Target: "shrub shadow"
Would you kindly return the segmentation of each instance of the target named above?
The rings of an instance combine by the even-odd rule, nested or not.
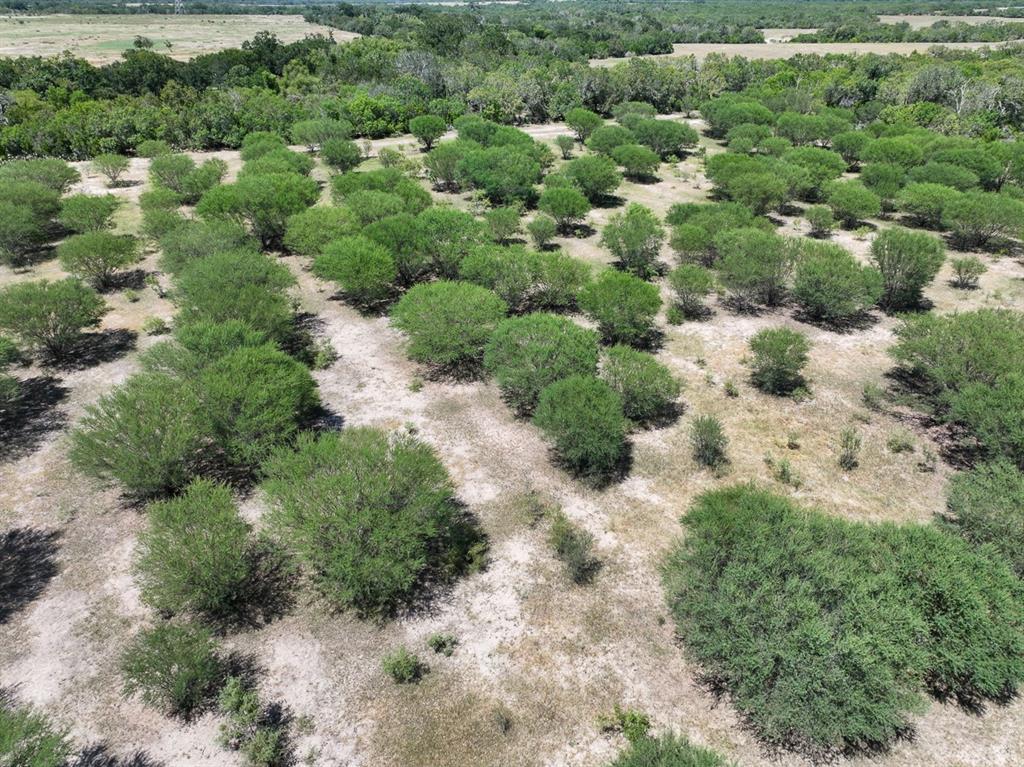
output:
[[[551,463],[595,490],[604,490],[625,480],[631,471],[633,463],[633,443],[627,439],[625,443],[621,454],[616,462],[607,472],[591,472],[581,471],[566,463],[554,447],[548,448],[548,455]]]
[[[140,290],[145,287],[145,281],[148,273],[142,269],[134,269],[113,274],[98,287],[98,291],[102,293],[109,293],[127,289],[136,290]]]
[[[62,371],[78,371],[114,361],[135,349],[138,337],[136,331],[120,328],[84,334],[68,353],[58,358],[50,357],[45,361]]]
[[[50,432],[63,428],[67,422],[67,414],[54,408],[67,397],[68,391],[57,378],[50,376],[40,376],[19,382],[17,395],[6,407],[0,408],[0,461],[9,461],[30,454]]]
[[[49,583],[59,573],[56,558],[60,533],[29,528],[14,528],[0,535],[0,625],[6,623],[12,615],[22,609],[41,595]]]
[[[144,751],[138,750],[122,757],[112,754],[107,745],[101,743],[88,746],[76,757],[69,763],[69,767],[163,767],[163,763],[152,758]]]
[[[880,322],[880,317],[868,311],[863,311],[851,316],[842,318],[820,318],[809,316],[802,310],[797,309],[791,317],[796,321],[839,334],[847,334],[868,329],[874,326]]]

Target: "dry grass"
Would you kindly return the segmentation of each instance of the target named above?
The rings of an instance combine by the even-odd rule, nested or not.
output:
[[[164,15],[142,14],[110,15],[71,15],[52,14],[27,16],[13,15],[0,17],[0,56],[49,56],[68,51],[95,64],[103,64],[118,60],[124,50],[131,48],[136,36],[144,36],[153,41],[155,50],[182,60],[240,45],[262,31],[272,32],[283,42],[293,42],[314,34],[333,35],[339,41],[351,39],[355,34],[308,23],[299,15]]]
[[[331,367],[315,373],[324,402],[349,424],[412,430],[437,448],[459,491],[491,539],[491,566],[463,580],[422,612],[382,626],[329,612],[307,593],[290,615],[262,629],[231,636],[227,644],[259,662],[264,697],[281,702],[304,722],[295,739],[300,762],[335,767],[601,766],[623,745],[621,739],[600,734],[596,717],[618,703],[645,710],[659,728],[675,728],[747,767],[804,767],[800,757],[768,758],[726,705],[695,683],[697,672],[674,641],[659,586],[659,562],[679,530],[678,519],[698,492],[726,483],[751,479],[850,519],[924,521],[942,506],[948,467],[924,474],[916,467],[930,434],[902,412],[870,412],[859,401],[863,383],[883,381],[894,320],[881,316],[867,329],[843,335],[798,323],[787,309],[759,316],[738,316],[717,302],[710,320],[668,327],[659,358],[683,379],[686,412],[674,426],[635,434],[630,478],[602,491],[587,488],[551,465],[538,430],[509,413],[493,384],[428,382],[415,392],[409,386],[423,371],[405,358],[403,337],[383,318],[365,317],[336,299],[329,287],[312,277],[303,258],[282,259],[298,278],[297,299],[322,322],[320,332],[341,355]],[[19,694],[73,727],[80,741],[106,742],[116,754],[142,749],[166,764],[231,765],[239,762],[215,745],[216,722],[212,715],[183,726],[122,697],[115,663],[129,635],[149,619],[131,579],[132,550],[143,518],[112,492],[83,481],[67,464],[64,426],[57,424],[26,454],[0,462],[0,522],[61,532],[55,555],[59,571],[39,597],[0,626],[0,686],[16,686]],[[878,767],[971,766],[1024,763],[1023,702],[975,716],[936,702],[918,722],[917,737],[870,761]],[[811,336],[810,399],[800,402],[764,396],[747,384],[743,359],[747,339],[760,328],[779,324],[796,326]],[[546,522],[535,519],[527,499],[532,492],[593,534],[602,567],[591,587],[572,586],[546,543]],[[955,291],[941,275],[927,293],[939,312],[993,304],[1024,308],[1021,265],[1013,259],[982,256],[989,267],[977,291]],[[135,369],[135,351],[81,371],[22,370],[19,377],[54,375],[67,393],[52,409],[67,421]],[[708,186],[694,158],[661,169],[656,184],[622,186],[621,195],[664,212],[673,201],[704,199]],[[687,439],[691,417],[712,412],[724,419],[732,461],[723,477],[695,466]],[[172,316],[171,304],[147,290],[135,305],[112,293],[105,327],[137,330],[147,315]],[[431,664],[431,673],[417,686],[395,686],[379,667],[382,656],[402,644]],[[836,440],[842,425],[855,424],[865,440],[859,468],[846,474],[836,464]],[[765,454],[788,459],[804,483],[797,490],[774,481],[764,461]],[[568,251],[597,265],[609,261],[593,236],[558,240]],[[460,640],[451,658],[431,653],[426,637],[443,630]],[[52,259],[18,275],[0,267],[0,283],[61,272]],[[892,455],[884,443],[896,431],[913,433],[916,452]],[[138,223],[130,208],[144,185],[115,190],[128,201],[118,223],[127,231]],[[243,513],[257,524],[265,507],[259,493],[243,500]],[[838,232],[834,238],[865,258],[870,242]],[[527,129],[547,141],[565,130],[559,125]],[[798,237],[806,231],[805,221],[791,217],[782,228]],[[589,220],[597,229],[613,209],[598,209]],[[145,179],[145,161],[137,161],[130,177]],[[724,381],[736,382],[739,398],[726,397]],[[97,182],[88,170],[81,186],[93,191]],[[379,145],[413,144],[405,138],[375,142]],[[233,166],[238,155],[220,152]]]

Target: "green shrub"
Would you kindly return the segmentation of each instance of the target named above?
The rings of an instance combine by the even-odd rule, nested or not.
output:
[[[549,314],[536,313],[500,321],[487,343],[484,355],[484,367],[488,374],[493,375],[507,402],[522,415],[533,411],[542,389],[554,382],[573,375],[592,375],[596,372],[598,359],[597,333],[579,326],[570,320]]]
[[[644,180],[652,177],[660,164],[660,158],[657,153],[643,146],[636,144],[624,144],[614,148],[610,154],[618,165],[622,166],[626,178],[633,180]]]
[[[863,167],[859,178],[863,184],[880,198],[883,208],[890,209],[893,201],[898,195],[900,190],[906,182],[906,171],[898,165],[886,163],[872,163]]]
[[[215,158],[206,161],[198,167],[190,156],[180,154],[162,154],[151,159],[149,171],[151,181],[155,187],[161,187],[174,193],[182,203],[193,204],[209,190],[218,185],[226,172],[226,164],[221,160]]]
[[[187,486],[180,496],[151,504],[148,509],[149,526],[140,536],[137,552],[136,571],[144,602],[159,611],[173,615],[185,612],[221,619],[234,615],[241,606],[237,601],[244,597],[246,583],[251,575],[247,554],[248,526],[239,515],[228,487],[206,480],[196,480]]]
[[[284,138],[276,133],[269,131],[254,131],[249,133],[243,138],[240,153],[241,159],[246,162],[253,160],[282,148],[287,148]]]
[[[58,221],[67,229],[77,233],[97,231],[110,228],[112,224],[111,220],[120,203],[118,198],[112,195],[100,195],[76,194],[63,199],[58,217]]]
[[[621,182],[621,176],[617,169],[614,161],[606,157],[595,155],[590,155],[568,161],[562,168],[560,172],[565,175],[578,190],[592,203],[598,202],[614,192]]]
[[[967,429],[983,455],[993,459],[1003,455],[1024,468],[1024,373],[1016,372],[999,379],[992,385],[980,382],[968,384],[950,397],[947,419]]]
[[[266,335],[237,320],[231,320],[224,322],[199,321],[186,324],[178,324],[174,329],[174,341],[155,345],[144,351],[140,357],[141,366],[146,372],[161,373],[183,378],[192,378],[218,359],[240,348],[261,346],[269,342]]]
[[[657,272],[657,261],[665,235],[664,230],[657,218],[646,206],[631,202],[624,213],[612,214],[602,232],[600,243],[610,251],[624,269],[641,278],[648,278]]]
[[[658,362],[654,356],[627,346],[618,345],[607,349],[601,363],[599,377],[618,393],[623,404],[624,415],[632,421],[641,424],[651,423],[672,414],[681,390],[681,384],[666,366]]]
[[[469,283],[440,281],[415,286],[401,298],[392,311],[393,324],[409,336],[408,354],[413,359],[445,370],[464,374],[472,373],[481,360],[487,342],[498,323],[507,313],[507,304],[492,291]]]
[[[28,206],[0,200],[0,263],[14,267],[23,265],[26,257],[39,249],[52,236],[49,218],[41,218]]]
[[[610,475],[622,461],[626,447],[625,437],[627,423],[623,413],[621,398],[609,385],[593,376],[575,375],[552,383],[541,391],[533,418],[534,422],[554,444],[555,451],[568,469],[578,475],[592,476],[601,479]]]
[[[583,288],[579,297],[579,306],[597,322],[603,338],[607,343],[625,343],[638,346],[644,344],[652,333],[654,318],[661,305],[661,298],[657,287],[631,275],[610,269],[605,271],[594,281]]]
[[[637,143],[647,147],[664,160],[674,157],[683,157],[687,149],[696,146],[699,136],[693,128],[685,123],[672,120],[644,119],[636,119],[630,122],[630,127],[636,138]]]
[[[293,358],[270,345],[258,347],[241,347],[210,364],[203,372],[199,382],[204,413],[217,446],[223,453],[224,461],[233,466],[254,469],[274,448],[291,443],[303,426],[307,424],[320,404],[316,384],[307,368]]]
[[[531,306],[538,310],[557,311],[570,310],[576,307],[580,293],[591,279],[591,268],[586,262],[562,252],[530,254],[536,271]]]
[[[730,199],[747,207],[756,215],[764,215],[781,207],[792,197],[791,190],[785,179],[768,170],[738,174],[730,178],[724,190]]]
[[[867,145],[861,153],[861,160],[870,163],[884,163],[897,165],[903,168],[908,169],[923,162],[923,150],[919,143],[908,137],[897,136],[890,138],[879,138]]]
[[[983,463],[968,471],[955,473],[950,483],[946,511],[943,521],[974,545],[992,547],[1007,561],[1019,577],[1024,577],[1024,474],[1013,464],[1005,459]]]
[[[423,161],[427,176],[435,188],[441,191],[458,191],[464,180],[460,171],[460,165],[467,154],[476,148],[476,144],[461,139],[443,143],[434,147]]]
[[[224,663],[217,656],[218,647],[210,632],[202,627],[184,624],[161,623],[152,628],[143,630],[136,635],[122,657],[122,671],[125,681],[124,688],[127,695],[139,694],[145,703],[160,709],[170,715],[190,719],[207,708],[217,694],[225,675]]]
[[[484,225],[468,213],[449,206],[435,206],[425,210],[417,216],[416,225],[419,231],[420,247],[424,255],[428,257],[434,272],[443,278],[450,279],[457,276],[461,262],[473,249],[487,241]]]
[[[107,153],[94,156],[91,162],[93,168],[99,173],[107,178],[107,187],[113,187],[118,186],[120,179],[129,168],[130,162],[129,158],[123,155]]]
[[[525,311],[531,304],[538,286],[541,257],[521,247],[504,247],[493,245],[485,245],[477,248],[463,259],[460,266],[460,277],[464,280],[492,290],[499,295],[513,312]]]
[[[941,228],[943,211],[958,197],[960,193],[946,186],[932,183],[919,183],[915,182],[907,185],[897,194],[896,205],[898,209],[908,214],[915,223],[926,228],[935,229]]]
[[[980,192],[967,192],[949,201],[942,211],[942,225],[950,231],[955,245],[961,249],[979,248],[988,245],[993,238],[1013,236],[1019,234],[1024,216],[1024,202],[1005,195]]]
[[[405,212],[406,208],[405,202],[399,195],[375,190],[358,190],[346,196],[345,205],[353,214],[358,224],[364,226],[379,220]]]
[[[631,131],[621,125],[605,124],[594,130],[586,140],[586,146],[594,153],[610,156],[617,147],[629,144],[634,144],[635,139]]]
[[[977,257],[971,256],[952,259],[951,264],[954,271],[954,276],[953,283],[955,287],[966,290],[978,288],[979,277],[987,271],[987,267]]]
[[[398,283],[403,286],[410,286],[423,279],[429,274],[433,265],[425,250],[419,223],[416,217],[406,213],[383,218],[364,227],[361,234],[384,248],[394,260],[398,275]]]
[[[846,249],[826,243],[807,243],[802,248],[802,255],[797,261],[794,278],[793,293],[803,312],[810,318],[820,321],[839,323],[849,320],[864,312],[878,301],[882,293],[882,277],[877,270],[861,265]]]
[[[280,450],[265,464],[265,489],[274,506],[270,522],[306,564],[326,598],[337,607],[351,607],[366,615],[386,615],[412,602],[430,582],[447,579],[466,569],[478,539],[460,516],[451,481],[431,447],[413,438],[366,428],[352,428],[345,431],[301,436],[296,450]],[[367,532],[372,531],[372,545],[368,545]]]
[[[566,234],[571,234],[575,228],[580,224],[590,210],[590,204],[584,194],[572,187],[547,187],[541,195],[538,201],[538,208],[556,221],[558,230]]]
[[[216,186],[204,194],[196,206],[196,211],[201,217],[211,219],[227,219],[248,226],[264,248],[269,249],[280,246],[289,217],[313,205],[319,197],[319,188],[313,179],[293,173],[272,173],[263,175],[252,175],[240,178],[235,183]]]
[[[922,183],[932,185],[939,185],[959,191],[967,191],[977,187],[979,183],[979,176],[968,169],[948,163],[930,161],[924,165],[912,168],[908,174],[908,179],[915,184]]]
[[[66,193],[72,185],[80,180],[80,173],[63,160],[55,158],[35,158],[31,159],[16,159],[7,161],[0,165],[0,180],[6,188],[13,182],[32,182],[43,186],[59,194]]]
[[[363,162],[363,153],[359,146],[352,140],[336,138],[325,141],[321,148],[320,155],[324,162],[330,167],[344,173],[351,171],[358,167]]]
[[[330,141],[347,139],[351,135],[353,126],[345,120],[337,120],[326,118],[301,120],[291,126],[290,136],[293,142],[306,146],[310,152],[316,151]]]
[[[881,211],[881,197],[858,181],[836,181],[827,186],[825,192],[828,205],[845,228],[854,228],[861,220],[877,216]]]
[[[1005,566],[970,552],[965,544],[929,525],[867,525],[796,508],[786,499],[743,485],[703,494],[682,521],[689,532],[667,561],[663,577],[679,634],[708,677],[728,691],[735,706],[769,744],[801,750],[823,759],[847,749],[885,745],[909,725],[909,715],[924,709],[920,693],[925,687],[955,695],[998,695],[1016,687],[1024,673],[1021,658],[1021,605],[1012,598],[1019,587]]]
[[[691,744],[685,737],[672,734],[665,734],[655,738],[645,736],[631,739],[630,747],[607,767],[729,767],[728,763],[718,754],[710,750]]]
[[[188,220],[159,238],[159,242],[161,250],[160,267],[172,275],[178,275],[192,263],[216,253],[246,249],[255,249],[255,244],[240,225],[231,221],[206,221]]]
[[[859,162],[863,150],[871,140],[870,136],[866,133],[862,131],[845,131],[832,137],[832,149],[840,154],[844,159],[848,165],[852,166]]]
[[[499,244],[505,243],[519,233],[522,210],[521,206],[514,205],[491,208],[484,214],[484,218],[490,230],[492,239]]]
[[[750,228],[728,230],[715,237],[714,245],[719,255],[718,266],[719,280],[730,293],[733,300],[743,305],[757,303],[774,306],[782,302],[798,248],[794,242],[771,232]]]
[[[671,271],[668,276],[668,282],[676,297],[676,305],[685,317],[690,318],[700,317],[708,311],[704,301],[714,288],[714,277],[709,270],[701,266],[693,264],[682,264]]]
[[[572,156],[572,152],[575,146],[576,141],[573,137],[566,135],[559,135],[554,138],[554,143],[559,149],[563,160],[569,160]]]
[[[348,172],[333,176],[331,180],[332,194],[336,202],[341,203],[345,202],[350,194],[360,191],[371,191],[386,192],[400,196],[405,204],[405,212],[415,215],[422,212],[432,205],[432,198],[430,193],[414,180],[404,175],[399,168],[383,168],[379,170],[360,172]]]
[[[427,667],[419,658],[404,647],[400,647],[385,656],[382,662],[382,667],[386,674],[391,677],[393,681],[399,684],[417,683],[427,671]]]
[[[433,115],[421,115],[409,120],[409,130],[422,144],[424,151],[430,152],[435,142],[447,131],[447,125],[443,118]]]
[[[714,416],[708,415],[699,415],[694,418],[691,425],[690,438],[694,459],[701,465],[716,469],[728,462],[726,453],[728,441],[720,420]]]
[[[285,290],[294,284],[294,277],[286,267],[262,254],[247,250],[218,253],[194,261],[185,268],[178,277],[174,297],[179,309],[178,320],[182,325],[203,320],[214,322],[240,321],[278,341],[284,341],[293,335],[293,314]]]
[[[531,201],[535,195],[534,185],[540,181],[543,172],[541,164],[534,158],[534,148],[509,145],[470,150],[460,160],[457,170],[458,176],[472,187],[479,189],[493,205],[503,205]]]
[[[823,205],[815,205],[807,208],[804,215],[810,226],[810,235],[816,237],[828,237],[835,227],[835,221],[831,208]]]
[[[822,189],[828,182],[838,178],[845,172],[847,165],[846,161],[837,153],[822,148],[807,146],[802,146],[791,150],[784,155],[782,159],[785,166],[790,167],[794,166],[803,170],[807,175],[801,185],[801,196],[807,199],[817,199]]]
[[[837,461],[838,465],[846,471],[852,470],[859,465],[859,455],[861,448],[861,437],[853,427],[845,427],[840,431],[839,448],[839,455]]]
[[[539,250],[544,250],[557,233],[558,227],[557,222],[551,217],[546,215],[537,215],[526,226],[528,232],[535,246]]]
[[[577,107],[567,111],[564,116],[566,125],[576,133],[578,140],[582,143],[599,127],[603,124],[603,119],[597,114],[581,107]]]
[[[318,277],[338,283],[348,298],[359,307],[370,308],[388,300],[393,293],[398,276],[398,272],[394,259],[384,247],[361,235],[340,238],[327,245],[313,263],[313,271]]]
[[[187,383],[167,375],[146,373],[134,376],[102,397],[94,405],[87,405],[85,415],[71,433],[71,461],[80,472],[105,480],[116,480],[132,495],[146,497],[177,490],[187,484],[199,471],[204,459],[203,451],[211,439],[210,426],[194,388]]]
[[[172,148],[166,141],[151,139],[140,141],[135,148],[137,156],[144,158],[152,158],[172,152]]]
[[[186,221],[179,211],[179,201],[178,196],[169,190],[158,188],[144,193],[140,196],[140,207],[142,211],[142,219],[141,232],[147,237],[157,240],[176,228],[182,226]]]
[[[256,690],[249,688],[237,675],[228,678],[218,697],[218,707],[228,720],[222,723],[219,740],[225,748],[241,752],[248,767],[279,767],[290,759],[287,740],[286,723],[276,707],[266,706],[262,703]]]
[[[446,633],[436,633],[428,637],[427,644],[435,653],[444,655],[449,658],[454,652],[455,647],[458,645],[458,638],[452,634]]]
[[[347,207],[315,206],[292,215],[287,219],[283,245],[290,253],[311,257],[319,255],[327,244],[342,237],[349,236],[358,233],[359,226],[353,214]]]
[[[45,352],[54,357],[64,356],[79,339],[83,329],[97,326],[107,308],[102,298],[93,290],[73,277],[55,281],[44,280],[12,284],[0,290],[0,330],[16,338],[22,347],[28,350]]]
[[[577,584],[585,584],[590,582],[600,568],[600,563],[593,553],[594,539],[592,535],[581,527],[571,522],[562,511],[553,515],[548,540],[557,558],[562,561],[571,580]]]
[[[42,222],[48,222],[58,215],[61,206],[60,193],[39,182],[28,180],[10,180],[0,186],[0,202],[13,204],[31,210],[36,218]]]
[[[136,241],[130,236],[122,236],[103,231],[88,231],[68,238],[58,246],[57,252],[62,268],[76,277],[89,281],[101,288],[109,285],[115,273],[138,262],[141,258]]]
[[[890,311],[895,311],[915,308],[920,304],[923,290],[936,276],[945,258],[945,250],[941,241],[930,235],[897,227],[890,227],[877,234],[871,246],[872,261],[882,275],[883,281],[882,306]]]
[[[779,395],[787,395],[804,386],[802,371],[807,362],[810,343],[802,333],[784,327],[761,330],[751,338],[749,345],[752,355],[751,364],[751,378],[754,385],[766,392]]]
[[[0,764],[16,767],[64,767],[72,753],[72,745],[65,731],[53,724],[47,716],[27,706],[18,706],[7,700],[0,700]]]

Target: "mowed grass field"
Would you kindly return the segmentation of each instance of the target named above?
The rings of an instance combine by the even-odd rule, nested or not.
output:
[[[300,15],[167,15],[145,14],[105,15],[74,15],[55,14],[36,16],[0,16],[0,56],[48,56],[68,51],[93,63],[100,64],[117,60],[123,51],[131,47],[135,37],[141,35],[153,41],[155,49],[181,60],[239,45],[262,31],[271,31],[283,42],[293,42],[313,34],[333,34],[336,40],[350,39],[357,35],[306,22]]]

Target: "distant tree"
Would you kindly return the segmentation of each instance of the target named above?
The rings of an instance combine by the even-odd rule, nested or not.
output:
[[[565,124],[575,132],[578,140],[582,143],[603,123],[602,118],[595,113],[583,108],[575,108],[568,110],[565,114]]]
[[[347,139],[351,136],[352,126],[348,121],[325,118],[298,121],[291,126],[291,137],[293,142],[306,146],[310,152],[316,151],[330,141]]]
[[[564,160],[570,159],[575,145],[575,141],[571,136],[563,135],[555,136],[554,142],[559,149]]]
[[[107,182],[108,187],[114,187],[118,186],[121,178],[128,169],[130,165],[130,161],[128,157],[118,154],[107,153],[95,156],[92,160],[92,165],[95,170],[107,178]]]
[[[409,130],[422,144],[424,151],[429,152],[437,140],[445,133],[447,126],[443,118],[433,115],[421,115],[409,120]]]

